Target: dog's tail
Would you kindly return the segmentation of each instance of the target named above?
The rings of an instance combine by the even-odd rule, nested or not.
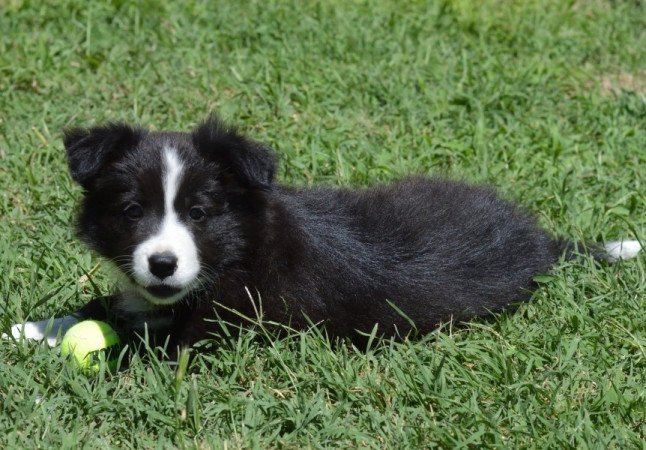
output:
[[[605,260],[609,262],[615,262],[619,260],[634,258],[638,255],[643,248],[640,242],[636,240],[621,240],[617,241],[611,241],[604,244],[603,248],[605,251]]]
[[[611,241],[601,244],[592,244],[592,245],[573,242],[561,241],[562,250],[565,252],[566,257],[571,258],[581,255],[590,255],[596,260],[614,263],[620,260],[630,259],[636,257],[641,251],[643,247],[639,241],[633,240],[621,239],[623,240]]]

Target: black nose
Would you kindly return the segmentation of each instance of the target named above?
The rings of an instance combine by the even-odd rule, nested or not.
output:
[[[158,253],[151,255],[148,259],[150,272],[157,277],[162,280],[167,277],[171,276],[175,271],[177,267],[177,257],[169,252],[164,252],[162,253]]]

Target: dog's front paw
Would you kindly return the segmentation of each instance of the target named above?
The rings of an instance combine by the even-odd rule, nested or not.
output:
[[[28,340],[37,341],[46,340],[47,344],[52,347],[56,346],[59,341],[69,328],[78,323],[78,319],[73,316],[64,316],[64,317],[32,322],[28,322],[13,325],[10,330],[10,334],[5,333],[1,334],[3,339],[9,339],[12,337],[17,340],[23,338]]]

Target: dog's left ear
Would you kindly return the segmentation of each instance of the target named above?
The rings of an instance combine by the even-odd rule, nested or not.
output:
[[[273,182],[276,169],[276,157],[272,150],[258,143],[252,141],[239,134],[237,130],[226,126],[213,115],[194,130],[192,134],[193,143],[198,150],[206,159],[211,160],[219,164],[223,170],[233,176],[242,187],[247,189],[270,190]]]
[[[146,131],[121,123],[111,123],[103,126],[97,126],[89,129],[77,128],[65,130],[64,135],[64,143],[67,153],[69,167],[72,178],[86,189],[90,189],[94,179],[103,167],[115,160],[126,151],[136,147]]]

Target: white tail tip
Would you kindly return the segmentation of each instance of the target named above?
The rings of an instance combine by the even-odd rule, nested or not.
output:
[[[635,257],[642,249],[641,244],[636,240],[621,240],[619,241],[615,241],[607,242],[604,246],[607,253],[607,261],[613,262],[624,259],[629,259]]]

